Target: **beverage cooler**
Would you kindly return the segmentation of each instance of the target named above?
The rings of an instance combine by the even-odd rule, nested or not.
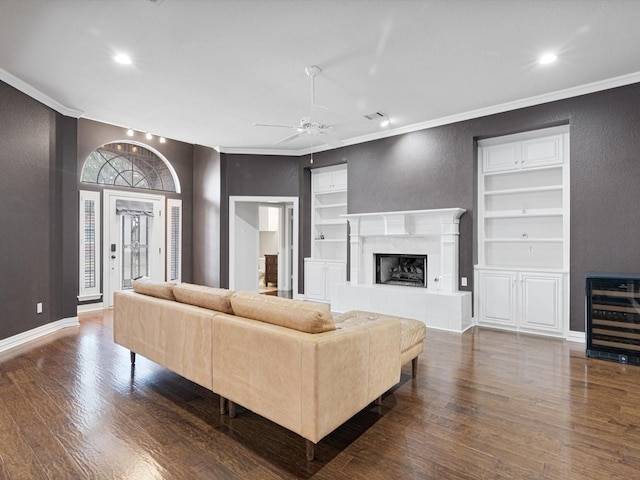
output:
[[[587,356],[640,365],[640,275],[626,274],[612,274],[590,273],[586,275],[586,312],[587,320],[586,331],[587,343],[586,352]]]

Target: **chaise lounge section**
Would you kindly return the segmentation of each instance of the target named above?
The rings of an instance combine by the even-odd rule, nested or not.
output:
[[[130,350],[133,364],[136,352],[221,396],[222,413],[227,399],[231,418],[235,415],[235,404],[240,405],[306,438],[307,460],[313,460],[315,443],[374,401],[399,382],[402,364],[412,361],[412,373],[415,377],[418,356],[422,351],[426,331],[423,322],[360,311],[348,312],[334,318],[328,305],[187,284],[174,285],[141,279],[134,282],[134,291],[114,293],[114,341]]]

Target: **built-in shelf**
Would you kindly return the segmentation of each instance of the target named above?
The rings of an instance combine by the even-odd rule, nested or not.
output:
[[[563,242],[563,238],[532,238],[526,237],[528,238],[486,238],[484,242],[507,242],[528,243],[537,242],[550,243],[559,242],[559,243]]]
[[[347,213],[347,165],[319,168],[311,170],[312,191],[311,228],[311,256],[305,259],[305,298],[316,301],[330,301],[333,284],[346,281],[346,262],[348,245],[347,228],[347,221],[341,216]]]
[[[536,187],[532,187],[516,188],[499,190],[485,191],[485,196],[496,195],[503,195],[523,193],[547,192],[554,191],[563,191],[563,185],[552,185],[550,186]]]
[[[478,263],[476,270],[478,324],[511,330],[557,336],[562,336],[565,332],[568,315],[569,225],[569,145],[568,126],[479,141],[478,198]]]
[[[320,209],[325,209],[342,208],[346,209],[347,205],[347,203],[335,203],[333,204],[328,204],[324,205],[318,204],[315,205],[315,209],[319,210]]]
[[[346,227],[346,221],[342,219],[336,219],[330,220],[332,219],[328,220],[320,220],[315,222],[316,226],[333,225],[345,225]]]
[[[484,219],[497,218],[505,218],[528,217],[537,217],[560,216],[564,216],[564,210],[561,208],[555,208],[553,209],[535,209],[527,210],[529,209],[511,210],[500,211],[484,212]]]

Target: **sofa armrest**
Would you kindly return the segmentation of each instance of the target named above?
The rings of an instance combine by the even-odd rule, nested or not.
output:
[[[381,319],[367,323],[336,331],[336,335],[320,338],[316,342],[304,344],[302,371],[311,372],[309,379],[314,381],[304,382],[302,394],[304,409],[303,418],[302,435],[315,443],[375,400],[399,382],[401,369],[400,354],[401,325],[397,320]]]
[[[384,319],[343,329],[316,334],[311,334],[231,315],[220,314],[214,318],[212,335],[213,391],[275,422],[315,443],[364,408],[400,380],[400,358],[401,326],[398,320]]]
[[[211,339],[212,319],[216,313],[206,309],[127,291],[129,292],[114,292],[114,342],[125,347],[206,388],[211,389],[212,368],[211,363]]]

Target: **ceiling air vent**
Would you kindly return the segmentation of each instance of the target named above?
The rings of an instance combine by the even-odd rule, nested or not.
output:
[[[374,120],[384,118],[385,116],[383,113],[379,112],[375,112],[373,113],[364,115],[364,117],[368,119],[369,120]]]

